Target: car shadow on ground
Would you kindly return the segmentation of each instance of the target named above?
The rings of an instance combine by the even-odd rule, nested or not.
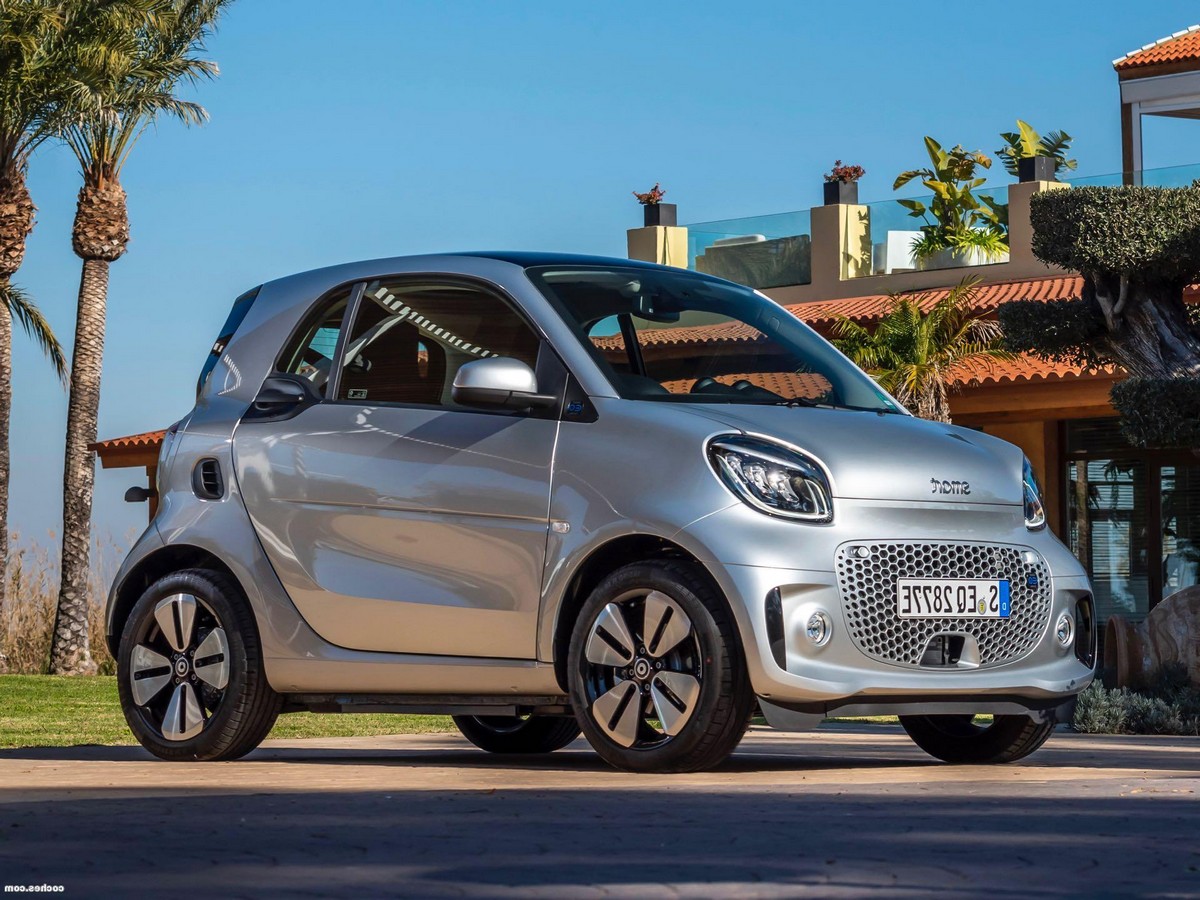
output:
[[[604,772],[613,770],[580,739],[566,749],[552,754],[490,754],[465,744],[460,748],[387,746],[403,737],[379,737],[382,746],[305,746],[299,741],[263,746],[237,762],[241,764],[290,764],[344,766],[356,765],[562,772]],[[902,742],[883,749],[877,744],[840,740],[835,732],[784,747],[754,741],[744,747],[714,771],[732,774],[777,771],[872,770],[946,766]],[[1193,738],[1134,738],[1122,736],[1074,737],[1053,740],[1035,754],[1013,766],[1024,768],[1120,769],[1152,772],[1174,770],[1194,773],[1200,771],[1200,742]],[[155,758],[139,746],[88,745],[69,747],[30,747],[0,750],[0,759],[52,762],[146,762]],[[457,741],[455,736],[445,735],[445,743]]]
[[[583,743],[570,749],[550,754],[491,754],[469,747],[460,750],[443,748],[417,749],[388,748],[274,747],[261,748],[236,762],[257,763],[350,766],[358,765],[502,770],[506,769],[569,772],[615,771]],[[783,753],[739,752],[713,771],[735,773],[777,770],[872,769],[937,765],[932,759],[905,757],[888,758],[867,754],[839,756],[834,747],[818,756],[809,751],[797,754]],[[113,746],[87,745],[71,747],[35,747],[0,750],[0,760],[23,760],[49,762],[144,762],[154,760],[153,756],[139,746]]]

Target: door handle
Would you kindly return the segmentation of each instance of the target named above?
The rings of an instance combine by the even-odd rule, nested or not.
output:
[[[288,418],[321,399],[313,385],[305,379],[290,375],[272,375],[267,378],[254,399],[246,415],[248,418],[267,419]]]

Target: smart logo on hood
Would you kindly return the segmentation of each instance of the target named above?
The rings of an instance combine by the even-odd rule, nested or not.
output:
[[[932,493],[936,494],[965,496],[971,493],[970,483],[968,481],[950,480],[940,480],[936,478],[931,478],[930,482],[932,486]]]

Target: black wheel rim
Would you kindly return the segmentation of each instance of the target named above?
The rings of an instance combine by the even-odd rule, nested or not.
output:
[[[590,625],[580,666],[587,712],[593,722],[613,743],[631,750],[651,750],[662,746],[680,735],[694,717],[700,698],[705,674],[699,637],[689,617],[677,602],[661,591],[645,589],[624,593],[602,608]]]
[[[140,625],[137,641],[130,655],[128,677],[133,709],[151,732],[167,741],[178,742],[189,740],[202,733],[219,710],[225,696],[230,676],[230,655],[228,638],[219,618],[209,605],[191,593],[177,593],[162,599]]]

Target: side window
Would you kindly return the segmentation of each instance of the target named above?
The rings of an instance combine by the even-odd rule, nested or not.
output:
[[[277,370],[307,378],[323,393],[333,370],[333,360],[349,297],[349,291],[345,290],[320,304],[313,310],[281,354],[277,364]]]
[[[540,339],[520,315],[495,295],[473,287],[383,281],[368,283],[347,341],[338,398],[370,404],[391,403],[434,405],[456,408],[451,398],[451,385],[459,368],[470,361],[495,356],[515,358],[535,368]]]

